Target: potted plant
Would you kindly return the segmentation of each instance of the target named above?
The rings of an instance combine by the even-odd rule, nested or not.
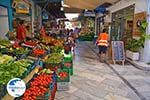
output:
[[[140,41],[136,39],[130,39],[128,42],[127,46],[125,47],[127,48],[126,53],[126,57],[127,57],[133,60],[139,60],[139,52],[140,42],[139,44]]]
[[[126,52],[126,57],[127,57],[133,60],[139,60],[140,56],[139,58],[140,54],[141,53],[139,53],[141,48],[144,48],[144,44],[146,39],[150,39],[150,35],[147,35],[146,33],[146,29],[148,25],[147,21],[145,20],[144,19],[141,23],[140,28],[139,26],[140,33],[141,33],[139,38],[137,39],[132,39],[134,38],[128,39],[128,44],[127,42],[126,49],[127,49]]]

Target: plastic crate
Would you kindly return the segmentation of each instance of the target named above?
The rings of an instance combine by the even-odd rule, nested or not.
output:
[[[20,78],[22,79],[26,77],[35,67],[34,63],[30,65],[27,69],[22,75]]]
[[[71,62],[64,62],[63,67],[64,69],[68,69],[69,70],[69,74],[72,75],[73,75],[73,63]],[[71,63],[69,64],[71,65],[68,64],[68,65],[64,63]]]
[[[73,74],[73,68],[72,66],[69,70],[70,75],[72,76]]]
[[[62,91],[69,90],[69,82],[57,82],[57,89],[58,91]]]
[[[59,69],[57,68],[61,68],[62,64],[63,63],[55,64],[50,64],[44,63],[44,68],[47,68],[51,70],[51,71],[55,71],[55,72]]]
[[[49,100],[50,96],[50,92],[47,92],[45,95],[36,97],[36,100]]]
[[[57,89],[57,82],[55,82],[53,89],[51,91],[51,95],[49,99],[50,100],[55,100],[55,96]]]
[[[7,93],[6,85],[0,84],[0,100],[4,97]]]
[[[69,57],[64,57],[64,62],[72,62],[72,56],[71,58]]]
[[[57,82],[57,75],[54,73],[52,77],[53,77],[53,81],[50,85],[50,90],[52,91],[54,89],[55,85]]]
[[[58,69],[57,74],[57,82],[69,82],[70,81],[70,77],[69,70],[68,68],[66,69]],[[67,77],[62,77],[58,75],[62,72],[66,72],[67,73]]]
[[[73,58],[71,51],[69,54],[64,54],[64,62],[72,62]]]
[[[73,63],[71,62],[64,62],[63,64],[63,68],[72,68],[73,67]]]
[[[8,49],[6,48],[0,48],[0,53],[3,53],[1,54],[5,53],[4,54],[7,53],[8,53]]]

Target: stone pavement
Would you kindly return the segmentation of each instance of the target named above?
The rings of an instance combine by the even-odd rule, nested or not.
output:
[[[57,91],[55,100],[150,100],[150,72],[137,69],[131,65],[127,65],[123,66],[119,65],[112,65],[108,66],[107,64],[99,62],[97,55],[95,52],[93,52],[91,48],[94,48],[91,43],[88,43],[82,42],[80,43],[79,43],[76,49],[76,54],[74,62],[74,75],[71,77],[70,88],[68,91]]]

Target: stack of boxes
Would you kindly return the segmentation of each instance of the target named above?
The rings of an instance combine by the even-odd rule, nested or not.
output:
[[[57,90],[61,91],[64,90],[69,90],[70,76],[73,75],[73,58],[71,53],[67,54],[64,54],[64,57],[62,67],[61,69],[58,69],[57,74],[58,74],[57,77]]]

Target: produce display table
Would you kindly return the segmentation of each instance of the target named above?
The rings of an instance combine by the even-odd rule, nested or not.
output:
[[[31,72],[28,76],[23,79],[24,82],[26,83],[30,82],[28,81],[31,80],[34,74],[37,72],[38,68],[36,68],[32,71]],[[12,100],[16,99],[8,94],[7,93],[5,97],[4,95],[4,98],[1,100]]]
[[[13,75],[15,76],[12,77],[18,77],[22,79],[26,84],[27,88],[23,96],[19,97],[20,98],[15,98],[9,95],[7,92],[6,96],[4,91],[4,95],[2,95],[0,99],[3,100],[19,100],[23,98],[27,98],[25,100],[29,97],[30,98],[31,97],[37,100],[41,100],[41,98],[50,98],[47,100],[53,100],[55,99],[55,95],[58,89],[59,90],[64,90],[69,89],[70,77],[70,75],[73,75],[73,57],[71,52],[67,55],[63,52],[62,51],[64,50],[63,43],[61,40],[55,39],[50,37],[46,37],[44,40],[45,41],[43,44],[43,40],[38,40],[34,41],[35,40],[26,41],[20,45],[19,44],[14,42],[16,44],[10,45],[10,44],[8,40],[0,40],[0,56],[6,54],[14,59],[14,61],[13,62],[22,60],[26,59],[30,60],[34,62],[30,67],[25,67],[22,62],[19,66],[26,69],[24,73],[18,75],[16,70],[18,76]],[[31,89],[36,88],[36,90],[42,91],[43,87],[47,89],[42,93],[44,94],[40,94],[40,92],[35,91],[35,94],[37,94],[37,95],[31,94],[33,93]],[[50,82],[47,80],[51,79],[51,75],[54,76],[52,80],[50,80]],[[10,79],[8,79],[4,84],[5,86]],[[17,67],[14,68],[22,69],[21,68],[17,66]],[[34,95],[36,97],[34,97],[30,95]],[[3,50],[5,52],[2,52],[2,48]],[[41,76],[44,74],[46,76]],[[38,79],[38,83],[37,81],[36,79]],[[28,91],[30,92],[28,95]],[[5,71],[6,70],[2,71],[5,72]],[[38,85],[36,84],[37,82],[38,84]],[[8,52],[5,51],[7,50]],[[5,68],[4,66],[3,69]],[[5,67],[8,68],[10,67]]]

